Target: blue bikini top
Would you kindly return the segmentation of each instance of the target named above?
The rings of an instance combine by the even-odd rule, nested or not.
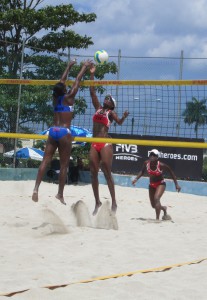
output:
[[[72,106],[67,106],[62,104],[63,100],[65,95],[61,95],[63,96],[58,96],[57,101],[58,99],[58,102],[56,106],[54,108],[54,112],[73,112],[74,110],[73,104]]]

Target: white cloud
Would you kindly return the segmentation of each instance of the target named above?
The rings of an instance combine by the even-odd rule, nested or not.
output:
[[[136,46],[145,53],[155,53],[159,56],[158,51],[167,55],[171,55],[173,48],[181,50],[184,46],[188,49],[182,49],[189,53],[191,45],[189,36],[195,37],[199,38],[203,36],[207,29],[206,15],[207,7],[207,0],[201,0],[141,0],[137,1],[133,0],[118,0],[114,1],[108,0],[101,1],[87,0],[78,1],[73,0],[69,2],[80,12],[93,12],[97,14],[97,19],[94,23],[82,24],[77,24],[72,27],[81,34],[86,34],[92,37],[95,44],[95,48],[102,48],[104,42],[110,47],[110,51],[115,51],[120,48],[125,47],[122,51],[132,53]],[[64,4],[68,4],[68,0],[56,0],[55,5]],[[51,0],[44,0],[42,5],[50,4]],[[175,50],[174,54],[179,51]],[[162,47],[159,45],[163,45],[164,51]]]
[[[84,52],[88,55],[92,55],[97,49],[104,49],[108,51],[109,55],[113,56],[117,55],[119,49],[121,49],[122,55],[134,56],[179,57],[182,49],[185,57],[207,57],[207,39],[205,38],[207,29],[207,19],[206,15],[207,7],[207,0],[123,0],[118,0],[114,1],[108,0],[97,1],[91,0],[45,0],[42,5],[55,5],[71,3],[77,11],[88,13],[93,12],[98,16],[95,22],[86,24],[78,23],[73,26],[73,30],[80,34],[92,37],[94,44],[89,49],[80,51],[80,54]],[[198,66],[198,62],[194,61],[191,65]]]
[[[92,36],[95,45],[91,49],[107,48],[110,53],[117,52],[117,49],[122,49],[122,52],[132,55],[138,52],[142,55],[152,55],[159,56],[164,55],[168,56],[172,55],[177,56],[182,49],[188,54],[195,53],[194,48],[203,46],[194,43],[193,41],[200,39],[207,28],[207,19],[205,13],[207,10],[207,1],[201,0],[172,0],[174,1],[161,0],[157,1],[153,0],[129,0],[125,1],[121,0],[111,1],[112,0],[98,1],[91,0],[85,1],[71,1],[75,8],[81,11],[86,4],[91,10],[89,11],[98,14],[95,23],[87,24],[76,24],[73,28],[80,33]]]
[[[183,37],[181,36],[173,37],[172,39],[168,38],[160,40],[160,44],[155,47],[152,46],[147,52],[149,56],[176,56],[174,55],[179,56],[181,51],[182,50],[191,48],[195,46],[195,44],[197,41],[195,37],[195,36],[188,35]]]

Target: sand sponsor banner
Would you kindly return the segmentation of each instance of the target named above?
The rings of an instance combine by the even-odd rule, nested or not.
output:
[[[145,146],[122,144],[113,144],[113,151],[114,149],[113,159],[112,172],[116,173],[127,174],[135,174],[139,171],[142,166],[143,162],[148,158],[149,151],[155,148],[160,151],[160,161],[161,161],[169,165],[174,171],[177,177],[185,179],[191,179],[202,180],[203,153],[203,149],[196,148],[164,147],[166,146],[159,147],[159,145],[155,146]],[[173,140],[177,142],[204,142],[204,139],[191,139],[168,137],[141,136],[135,135],[137,136],[112,134],[110,135],[114,138],[132,139],[148,140],[152,140],[171,141]]]

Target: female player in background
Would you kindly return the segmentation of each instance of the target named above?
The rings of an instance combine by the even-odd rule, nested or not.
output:
[[[147,172],[149,176],[150,181],[149,186],[149,196],[151,204],[151,206],[155,209],[156,215],[156,219],[159,220],[161,209],[164,213],[164,214],[162,218],[164,220],[170,220],[171,218],[167,213],[167,208],[166,206],[162,206],[160,200],[166,188],[166,183],[163,176],[163,172],[167,171],[171,176],[174,181],[175,187],[178,192],[180,192],[181,188],[178,183],[175,175],[171,168],[166,164],[162,162],[159,161],[159,151],[156,149],[152,149],[154,150],[151,150],[149,155],[149,159],[144,162],[141,170],[136,177],[132,182],[133,186],[135,184],[139,178],[143,176],[145,172]]]

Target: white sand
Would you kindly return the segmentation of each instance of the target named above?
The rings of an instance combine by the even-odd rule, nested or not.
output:
[[[207,258],[207,197],[172,192],[165,192],[161,204],[168,206],[168,213],[172,216],[172,221],[154,222],[155,212],[150,206],[147,189],[131,188],[116,186],[118,209],[115,217],[110,211],[111,203],[107,186],[100,185],[101,197],[103,204],[97,216],[93,218],[94,200],[91,184],[67,185],[65,189],[65,196],[66,206],[62,205],[55,197],[58,185],[44,182],[40,185],[39,202],[35,204],[31,199],[34,181],[0,181],[1,194],[0,201],[0,288],[0,299],[9,299],[3,294],[24,290],[29,290],[20,294],[14,294],[10,299],[35,299],[66,300],[70,299],[91,300],[99,299],[108,300],[151,299],[155,300],[170,299],[206,299],[207,260],[196,264],[182,265],[184,263]],[[167,271],[144,273],[84,283],[77,282],[103,276],[109,277],[116,274],[127,273],[142,270],[174,265],[181,263],[181,267],[172,267]],[[42,287],[65,284],[67,287],[61,287],[53,290]]]

